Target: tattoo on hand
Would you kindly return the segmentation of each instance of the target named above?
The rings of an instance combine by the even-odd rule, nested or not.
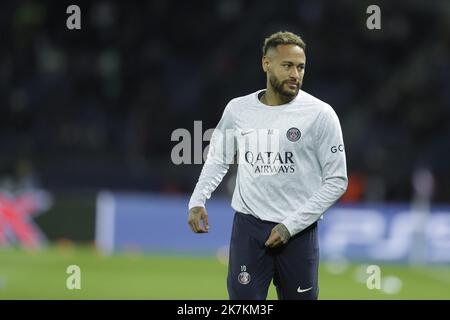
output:
[[[283,244],[286,244],[290,238],[291,237],[290,233],[285,225],[280,223],[281,224],[277,224],[274,228],[280,236],[281,240],[282,240]]]

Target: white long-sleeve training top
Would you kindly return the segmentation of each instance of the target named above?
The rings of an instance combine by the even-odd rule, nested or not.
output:
[[[260,90],[251,94],[233,99],[228,103],[218,124],[211,138],[208,155],[189,203],[189,209],[196,206],[205,207],[205,203],[222,180],[232,162],[238,161],[237,179],[231,205],[234,210],[257,217],[262,220],[285,224],[292,237],[319,219],[327,209],[341,197],[347,188],[347,176],[346,159],[342,131],[338,117],[330,105],[301,90],[293,100],[286,104],[275,106],[268,106],[259,101],[259,96],[265,90]]]

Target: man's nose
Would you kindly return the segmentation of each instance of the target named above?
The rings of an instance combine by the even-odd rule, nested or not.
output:
[[[297,68],[292,68],[293,71],[291,71],[290,76],[291,78],[295,79],[299,79],[299,70],[298,72]]]

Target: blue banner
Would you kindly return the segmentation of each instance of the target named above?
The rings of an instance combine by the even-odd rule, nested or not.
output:
[[[346,259],[364,261],[408,262],[419,263],[450,263],[450,206],[433,206],[429,209],[415,208],[408,204],[344,205],[337,204],[327,211],[319,224],[320,250],[323,259]],[[96,242],[99,248],[106,253],[117,251],[133,251],[208,254],[226,250],[228,246],[234,212],[230,205],[230,199],[216,197],[207,202],[207,211],[209,216],[210,232],[206,234],[193,234],[187,223],[187,206],[189,198],[185,196],[166,196],[146,194],[126,193],[113,194],[104,192],[99,195],[97,202]]]

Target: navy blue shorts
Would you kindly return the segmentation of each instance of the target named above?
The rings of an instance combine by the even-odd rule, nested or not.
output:
[[[266,248],[265,243],[276,223],[261,220],[251,215],[236,212],[234,219],[230,245],[230,253],[227,282],[228,293],[231,300],[262,300],[266,299],[270,283],[273,279],[279,299],[318,299],[318,281],[319,251],[317,229],[317,222],[291,238],[287,244],[277,248]]]

